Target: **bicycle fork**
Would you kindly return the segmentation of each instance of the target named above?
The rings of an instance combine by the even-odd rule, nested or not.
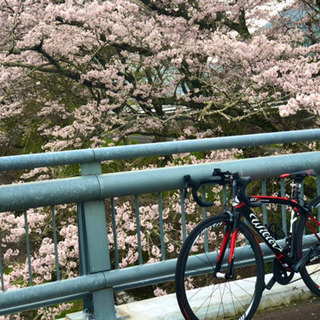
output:
[[[234,261],[234,256],[236,244],[236,241],[238,233],[238,224],[239,222],[238,215],[235,215],[236,219],[234,221],[232,226],[226,226],[225,234],[220,250],[217,260],[217,263],[214,272],[215,277],[221,279],[225,279],[227,280],[233,277],[234,273],[233,274],[234,268],[233,269]],[[230,244],[228,261],[228,265],[227,272],[225,273],[220,272],[221,270],[223,260],[229,244],[230,241]]]

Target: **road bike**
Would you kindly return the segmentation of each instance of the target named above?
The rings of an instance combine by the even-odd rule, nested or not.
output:
[[[198,181],[193,180],[190,176],[185,176],[186,190],[191,186],[193,196],[198,205],[205,207],[214,205],[198,197],[198,189],[202,186],[210,184],[226,185],[231,187],[232,207],[225,210],[222,214],[208,218],[195,227],[185,240],[177,261],[175,280],[177,301],[184,318],[188,320],[205,319],[236,319],[243,320],[252,318],[258,308],[261,297],[265,289],[271,289],[276,282],[285,285],[291,282],[295,273],[300,273],[301,277],[309,289],[315,294],[320,296],[320,229],[319,214],[317,208],[320,204],[320,196],[315,197],[308,203],[301,200],[301,186],[305,177],[315,175],[315,170],[308,170],[280,175],[279,177],[293,179],[292,198],[258,195],[246,196],[246,188],[252,178],[241,176],[237,173],[223,172],[219,169],[215,169],[212,176]],[[290,229],[287,235],[281,227],[274,223],[265,226],[259,219],[259,215],[253,212],[251,208],[263,206],[262,204],[270,204],[285,205],[291,208],[290,223]],[[274,258],[272,266],[273,277],[265,284],[265,263],[261,246],[268,247],[271,254]],[[257,234],[262,240],[263,244],[259,245]]]

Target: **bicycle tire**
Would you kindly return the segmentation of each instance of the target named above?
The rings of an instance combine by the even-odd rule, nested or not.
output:
[[[250,230],[243,222],[240,222],[239,227],[237,243],[237,247],[235,251],[234,272],[234,276],[232,280],[218,279],[213,275],[216,258],[217,258],[225,229],[232,228],[230,221],[230,217],[226,213],[210,218],[197,225],[187,238],[180,252],[176,268],[176,294],[179,306],[184,318],[188,320],[223,319],[233,319],[237,318],[243,320],[251,319],[259,305],[262,293],[265,287],[264,282],[264,264],[261,249],[259,244]],[[227,251],[224,256],[223,264],[224,268],[229,255]],[[246,260],[251,263],[248,267],[243,260],[245,254]]]
[[[297,243],[296,247],[298,251],[298,258],[301,259],[309,247],[314,244],[319,244],[319,252],[320,250],[320,231],[319,227],[316,223],[311,220],[309,220],[307,216],[301,215],[298,226],[297,231]],[[309,289],[316,295],[320,296],[320,254],[312,258],[300,271],[301,276],[304,282]],[[310,204],[313,208],[312,216],[319,221],[320,216],[320,212],[318,208],[320,208],[320,195],[310,201]],[[316,237],[312,230],[312,229],[317,230],[319,238]]]

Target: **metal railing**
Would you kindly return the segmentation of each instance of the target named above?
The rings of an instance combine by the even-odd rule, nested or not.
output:
[[[169,190],[182,190],[184,186],[183,176],[188,174],[197,179],[203,178],[212,174],[213,168],[218,167],[224,170],[237,171],[244,175],[249,175],[256,179],[262,179],[261,193],[266,193],[266,179],[275,177],[282,173],[310,168],[320,171],[320,152],[313,152],[193,165],[125,172],[103,174],[101,165],[103,161],[191,152],[306,141],[320,140],[320,129],[195,140],[95,149],[80,150],[7,157],[0,158],[0,171],[17,170],[31,168],[72,164],[81,164],[81,176],[69,178],[0,186],[0,212],[21,211],[24,218],[26,253],[28,270],[29,286],[13,290],[7,290],[4,279],[7,271],[3,265],[3,251],[0,257],[1,294],[0,292],[0,315],[4,315],[74,300],[83,299],[85,308],[93,314],[95,319],[116,319],[114,300],[114,292],[172,280],[174,276],[176,258],[167,259],[165,247],[165,235],[163,213],[163,194]],[[52,244],[54,249],[55,281],[37,285],[33,275],[31,251],[34,244],[30,244],[28,214],[32,208],[48,207],[52,218]],[[56,221],[56,206],[76,203],[79,246],[80,277],[66,279],[61,278]],[[121,268],[118,247],[115,198],[132,196],[133,214],[135,218],[135,235],[138,245],[137,252],[138,256],[137,265]],[[158,211],[159,244],[161,257],[158,262],[146,264],[143,258],[139,203],[140,195],[153,194]],[[181,198],[182,241],[187,235],[183,198]],[[106,217],[105,199],[109,199],[110,209]],[[109,246],[110,238],[113,244],[111,259]],[[265,207],[263,211],[264,222],[268,221]],[[281,192],[284,193],[284,183],[281,181]],[[285,229],[285,211],[283,211],[283,221]]]

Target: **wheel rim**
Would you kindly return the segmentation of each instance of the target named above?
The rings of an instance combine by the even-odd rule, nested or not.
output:
[[[300,257],[307,252],[308,248],[315,244],[319,245],[319,253],[314,255],[311,259],[301,271],[302,278],[311,291],[315,293],[320,296],[320,229],[318,225],[315,221],[319,219],[318,209],[320,202],[314,204],[314,210],[311,216],[312,218],[308,219],[305,217],[301,217],[302,221],[299,232],[300,236],[300,242],[301,244],[298,249]],[[314,218],[315,220],[311,219]]]

